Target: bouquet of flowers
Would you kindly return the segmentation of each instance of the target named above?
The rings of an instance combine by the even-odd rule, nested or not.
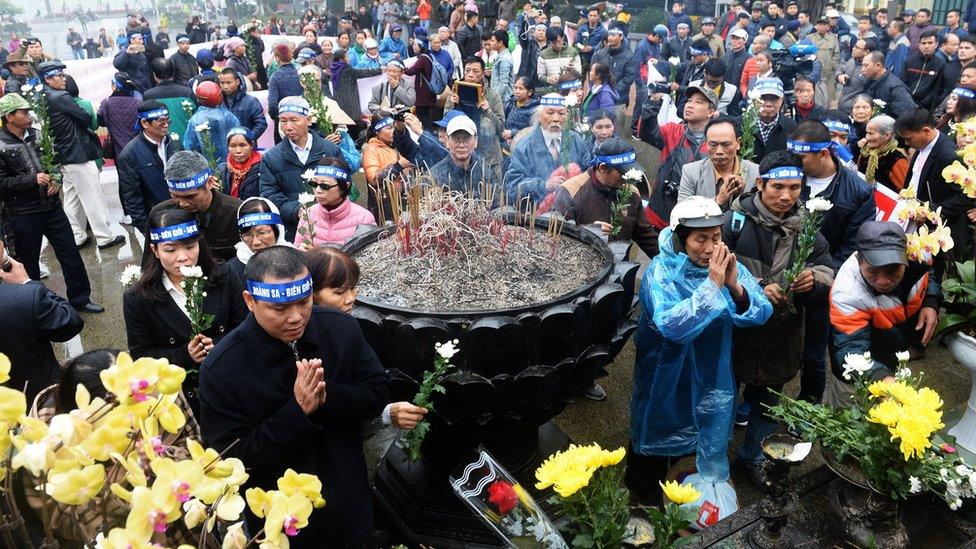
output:
[[[181,103],[181,107],[187,117],[191,117],[195,113],[196,109],[195,105],[189,99],[184,99]],[[171,139],[175,135],[178,140],[178,134],[171,134]]]
[[[623,220],[627,217],[627,209],[634,194],[635,188],[629,181],[640,182],[643,178],[643,172],[634,168],[623,174],[624,185],[616,191],[616,197],[611,206],[611,230],[608,236],[615,237],[621,232]]]
[[[213,174],[218,174],[217,166],[216,148],[213,142],[211,134],[211,130],[209,123],[205,122],[196,126],[195,129],[200,138],[203,153]],[[220,185],[218,177],[218,185]]]
[[[432,397],[434,393],[444,393],[445,389],[440,383],[454,366],[450,362],[451,358],[458,352],[457,348],[458,340],[435,344],[435,349],[438,356],[435,358],[434,369],[426,371],[418,393],[414,399],[413,404],[433,411]],[[421,456],[420,450],[423,441],[430,429],[430,424],[425,418],[417,424],[414,429],[408,431],[399,439],[398,444],[407,454],[412,463],[419,461]]]
[[[109,395],[106,399],[92,398],[83,385],[78,385],[75,396],[77,410],[55,415],[47,422],[27,415],[25,394],[0,386],[0,455],[5,493],[13,494],[13,471],[21,471],[34,505],[40,506],[47,548],[59,545],[54,531],[73,515],[97,518],[86,523],[98,531],[93,538],[80,541],[88,547],[162,547],[199,536],[199,547],[217,544],[210,536],[217,521],[229,526],[222,547],[238,549],[258,542],[264,547],[287,547],[287,538],[307,525],[312,508],[326,505],[321,496],[322,483],[314,476],[288,471],[278,482],[278,491],[247,490],[247,505],[258,517],[266,517],[265,527],[249,539],[244,535],[240,516],[246,505],[239,489],[249,477],[242,462],[206,448],[193,439],[178,437],[186,422],[179,397],[186,371],[161,359],[142,358],[135,361],[124,351],[113,365],[99,374]],[[2,529],[0,537],[8,547],[34,547],[21,518],[16,497],[0,498],[3,514],[22,526]],[[0,353],[0,383],[9,380],[10,361]]]
[[[456,495],[466,503],[468,507],[511,546],[522,548],[569,549],[564,540],[535,501],[521,485],[483,448],[479,448],[475,461],[460,467],[450,477],[451,485]]]
[[[753,161],[755,154],[755,148],[756,130],[758,123],[758,118],[761,102],[759,93],[754,90],[749,93],[749,102],[742,116],[742,135],[740,139],[740,157],[745,160]]]
[[[37,121],[39,125],[39,129],[37,142],[40,149],[40,160],[42,171],[51,177],[51,186],[56,189],[60,189],[62,182],[61,166],[55,162],[54,142],[50,127],[51,123],[47,105],[47,97],[40,83],[35,86],[24,85],[20,88],[24,96],[31,105]]]
[[[872,102],[872,118],[883,114],[887,104],[886,102],[880,99],[874,99]]]
[[[301,193],[298,197],[298,201],[301,207],[300,215],[301,223],[297,229],[298,233],[302,236],[302,243],[306,249],[312,249],[314,246],[314,242],[316,235],[316,228],[310,217],[310,209],[316,202],[314,195],[311,193]],[[308,170],[302,175],[306,180],[311,181],[314,179],[314,170]]]
[[[898,365],[894,378],[872,382],[866,374],[874,367],[870,353],[846,355],[843,376],[854,384],[855,391],[849,407],[837,408],[793,399],[782,395],[779,405],[770,408],[770,415],[799,430],[807,440],[819,439],[822,445],[840,460],[849,458],[855,461],[873,489],[888,495],[895,500],[903,500],[924,490],[938,495],[953,509],[960,507],[962,498],[972,498],[976,475],[948,444],[939,444],[935,435],[942,427],[942,400],[936,391],[921,385],[921,375],[915,376],[907,366],[909,352],[897,352]]]
[[[700,499],[701,495],[693,486],[672,481],[660,484],[663,490],[666,500],[662,510],[652,507],[647,507],[646,511],[651,522],[654,527],[655,537],[655,547],[666,548],[676,547],[694,541],[693,537],[679,537],[679,531],[688,529],[695,521],[698,513],[697,507],[691,505]]]
[[[118,281],[125,286],[130,286],[142,276],[141,268],[137,265],[127,265],[123,270]]]
[[[254,42],[256,39],[250,35],[251,26],[249,26],[240,29],[240,34],[244,39],[246,50],[246,54],[252,71],[257,71],[259,66],[261,66],[262,62],[257,52]]]
[[[957,160],[942,170],[942,175],[946,181],[960,186],[966,196],[970,198],[976,198],[976,143],[971,143],[959,151],[962,162]],[[971,119],[957,124],[957,132],[968,139],[976,139],[976,120]]]
[[[181,284],[186,300],[186,306],[191,325],[191,334],[201,334],[212,326],[214,315],[203,312],[203,298],[207,296],[204,290],[204,284],[207,279],[200,266],[180,266],[180,272],[183,277]]]
[[[332,134],[334,130],[328,108],[324,101],[321,86],[312,74],[308,73],[303,73],[300,78],[304,93],[304,97],[308,102],[311,108],[309,117],[310,122],[317,125],[321,135],[326,136]]]
[[[552,487],[556,494],[549,501],[555,505],[572,521],[571,529],[574,534],[573,547],[618,548],[625,535],[629,518],[628,501],[629,495],[627,490],[621,487],[621,469],[618,465],[625,455],[624,447],[613,451],[604,450],[596,443],[586,446],[571,445],[568,449],[552,455],[536,470],[536,488],[540,490]]]
[[[808,213],[804,218],[802,227],[797,237],[798,248],[793,261],[784,274],[784,283],[780,290],[789,298],[793,297],[790,287],[806,266],[806,262],[812,252],[824,213],[832,207],[832,203],[823,198],[815,197],[807,201],[806,206]],[[786,305],[786,312],[794,315],[797,311],[791,300]]]

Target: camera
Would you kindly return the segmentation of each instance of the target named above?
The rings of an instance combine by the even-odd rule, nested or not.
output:
[[[648,84],[648,94],[655,94],[657,93],[666,94],[670,93],[671,89],[668,82],[656,82]]]
[[[391,118],[396,121],[404,121],[405,115],[411,112],[413,108],[401,106],[390,109],[390,114]]]

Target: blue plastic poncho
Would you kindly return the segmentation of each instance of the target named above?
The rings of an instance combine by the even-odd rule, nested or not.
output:
[[[631,440],[634,451],[640,454],[659,456],[681,456],[695,451],[698,474],[708,483],[727,483],[729,475],[727,446],[732,430],[736,390],[731,362],[732,326],[746,327],[764,324],[772,314],[772,307],[758,283],[742,264],[738,264],[738,281],[749,296],[749,308],[739,315],[728,289],[718,287],[708,279],[708,269],[695,265],[684,252],[675,252],[671,229],[664,229],[659,237],[660,253],[652,262],[643,278],[640,295],[643,312],[637,332],[634,389],[631,405]]]

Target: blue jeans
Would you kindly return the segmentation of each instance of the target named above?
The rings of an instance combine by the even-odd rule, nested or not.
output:
[[[770,391],[782,392],[783,384],[770,386],[762,386],[746,385],[743,394],[744,400],[750,404],[750,411],[749,422],[743,442],[737,452],[737,458],[750,462],[758,462],[764,459],[762,451],[762,441],[776,430],[778,422],[766,416],[767,406],[773,406],[779,403],[779,397]]]
[[[77,47],[71,47],[74,60],[75,59],[85,59],[85,52],[83,48]]]
[[[819,403],[822,399],[826,383],[828,338],[830,333],[829,314],[829,306],[825,305],[817,308],[806,307],[804,345],[803,360],[798,398],[814,403]]]

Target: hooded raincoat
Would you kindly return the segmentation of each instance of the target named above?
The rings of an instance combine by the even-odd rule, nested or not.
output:
[[[708,269],[694,264],[684,252],[676,251],[670,227],[661,231],[659,242],[660,253],[652,261],[643,278],[640,295],[643,312],[636,336],[636,356],[633,395],[631,401],[631,443],[635,453],[653,456],[681,456],[695,451],[698,473],[706,483],[727,483],[729,476],[727,453],[733,422],[736,388],[731,362],[733,327],[749,327],[763,325],[772,314],[772,306],[756,280],[742,264],[738,264],[738,280],[748,297],[748,307],[739,312],[727,288],[718,288],[708,277]]]

